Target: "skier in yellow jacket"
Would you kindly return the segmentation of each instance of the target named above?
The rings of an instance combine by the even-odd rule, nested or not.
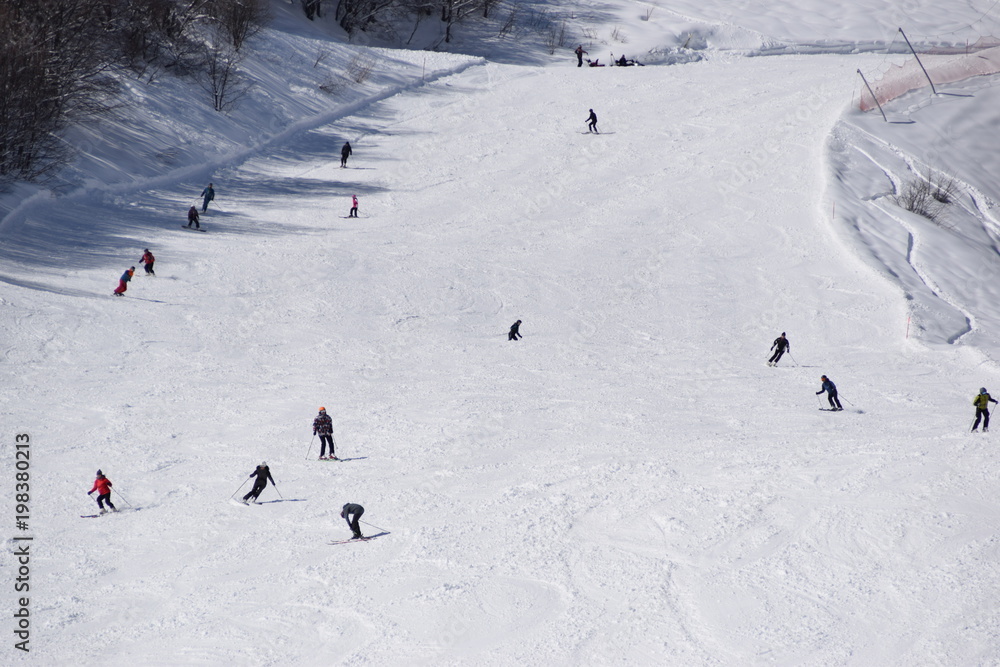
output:
[[[989,403],[999,403],[991,397],[985,388],[981,388],[979,394],[973,399],[973,405],[976,406],[976,414],[975,421],[972,428],[972,432],[977,432],[981,419],[983,422],[983,432],[988,432],[990,414],[988,408]]]

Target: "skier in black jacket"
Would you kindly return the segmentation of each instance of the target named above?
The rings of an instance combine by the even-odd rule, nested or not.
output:
[[[597,129],[597,124],[598,120],[596,115],[592,108],[588,111],[590,112],[587,120],[588,128],[588,132],[599,133]]]
[[[772,345],[771,350],[776,350],[768,362],[768,366],[776,366],[781,357],[784,353],[786,351],[790,352],[790,343],[786,338],[785,332],[782,332],[780,336],[776,339]]]
[[[258,497],[266,486],[269,479],[273,485],[275,483],[269,472],[269,468],[266,462],[262,462],[249,477],[256,477],[257,478],[252,489],[243,498],[244,504],[248,504],[250,499],[256,502]]]
[[[352,155],[353,151],[351,146],[349,142],[345,142],[342,148],[341,153],[341,168],[346,167],[348,157]]]
[[[521,320],[517,320],[511,327],[509,332],[509,336],[508,340],[516,341],[522,337],[519,333],[519,327],[521,323]]]
[[[320,435],[321,451],[320,460],[327,460],[326,451],[327,445],[329,448],[329,460],[337,460],[334,450],[334,442],[332,437],[333,429],[332,418],[328,416],[325,407],[320,407],[319,412],[313,423],[314,435]]]
[[[349,503],[344,505],[340,516],[345,519],[352,531],[353,535],[352,539],[359,539],[364,537],[361,532],[359,524],[360,516],[364,515],[364,509],[360,504]]]

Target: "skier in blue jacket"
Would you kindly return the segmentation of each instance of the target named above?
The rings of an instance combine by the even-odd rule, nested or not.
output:
[[[823,375],[821,377],[822,383],[821,390],[815,394],[819,395],[826,392],[828,396],[828,400],[831,407],[831,410],[838,411],[843,409],[839,400],[836,386],[827,376]]]

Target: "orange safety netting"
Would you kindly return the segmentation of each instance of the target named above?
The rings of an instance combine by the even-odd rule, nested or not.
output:
[[[982,40],[963,53],[938,55],[931,53],[921,55],[920,59],[935,85],[960,81],[976,76],[1000,73],[1000,47],[994,38],[988,41]],[[928,81],[916,59],[910,56],[902,65],[890,64],[881,77],[874,81],[869,78],[868,82],[874,92],[879,104],[883,104],[910,91],[929,86]],[[874,109],[876,105],[868,88],[861,84],[860,110],[865,111]]]

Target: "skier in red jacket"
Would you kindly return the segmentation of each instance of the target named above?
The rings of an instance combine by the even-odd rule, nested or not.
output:
[[[97,476],[92,489],[88,493],[89,496],[97,490],[98,494],[97,501],[101,515],[107,512],[104,506],[104,502],[114,512],[118,511],[110,500],[112,483],[103,473],[100,469],[96,472]]]
[[[144,264],[146,275],[155,275],[153,268],[155,260],[155,258],[148,248],[147,248],[139,261]]]

